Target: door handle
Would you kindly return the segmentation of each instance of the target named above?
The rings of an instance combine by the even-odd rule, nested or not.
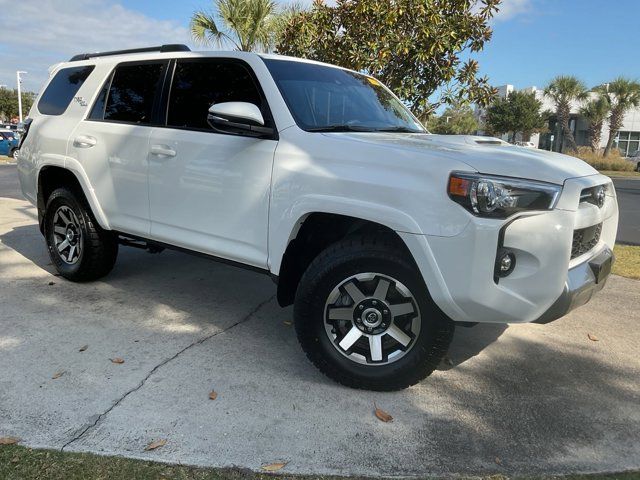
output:
[[[155,155],[161,157],[175,157],[177,152],[166,145],[152,145],[150,151],[152,155]]]
[[[83,135],[76,137],[73,142],[73,146],[77,148],[90,148],[96,145],[98,141],[94,137],[86,135],[87,136]]]

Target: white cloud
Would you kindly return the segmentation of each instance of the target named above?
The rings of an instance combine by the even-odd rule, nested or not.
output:
[[[532,0],[502,0],[499,7],[499,12],[495,15],[494,20],[499,21],[503,21],[508,20],[520,15],[530,13],[532,9]]]
[[[189,35],[186,27],[176,22],[158,20],[106,0],[0,0],[0,29],[3,33],[0,43],[0,83],[15,88],[15,71],[19,69],[29,72],[23,78],[23,88],[37,91],[46,79],[50,65],[66,60],[78,53],[109,50],[172,43],[189,43]]]

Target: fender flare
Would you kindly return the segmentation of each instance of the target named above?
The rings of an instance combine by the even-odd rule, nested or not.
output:
[[[39,181],[40,175],[43,169],[49,167],[59,167],[72,173],[78,182],[95,218],[102,229],[111,230],[109,222],[98,200],[94,190],[91,186],[89,179],[81,165],[77,160],[69,157],[53,157],[38,166],[36,178],[39,180],[35,183],[39,189]],[[39,191],[36,191],[36,199],[39,195]]]
[[[313,194],[301,197],[274,222],[270,222],[269,235],[269,267],[272,274],[277,276],[280,271],[284,254],[289,244],[296,236],[301,226],[309,215],[316,213],[332,214],[351,217],[379,224],[399,233],[422,233],[418,224],[413,218],[404,212],[385,205],[346,198],[326,195]]]

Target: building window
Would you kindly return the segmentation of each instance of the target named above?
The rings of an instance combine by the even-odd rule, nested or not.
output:
[[[629,156],[633,154],[640,149],[640,132],[620,131],[615,139],[615,143],[620,152],[623,157]]]

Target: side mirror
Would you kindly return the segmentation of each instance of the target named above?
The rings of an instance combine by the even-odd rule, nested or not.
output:
[[[212,105],[209,109],[207,120],[209,124],[214,130],[228,133],[243,134],[247,134],[258,137],[271,136],[275,132],[272,128],[264,126],[264,119],[260,110],[256,105],[246,102],[225,102]]]

